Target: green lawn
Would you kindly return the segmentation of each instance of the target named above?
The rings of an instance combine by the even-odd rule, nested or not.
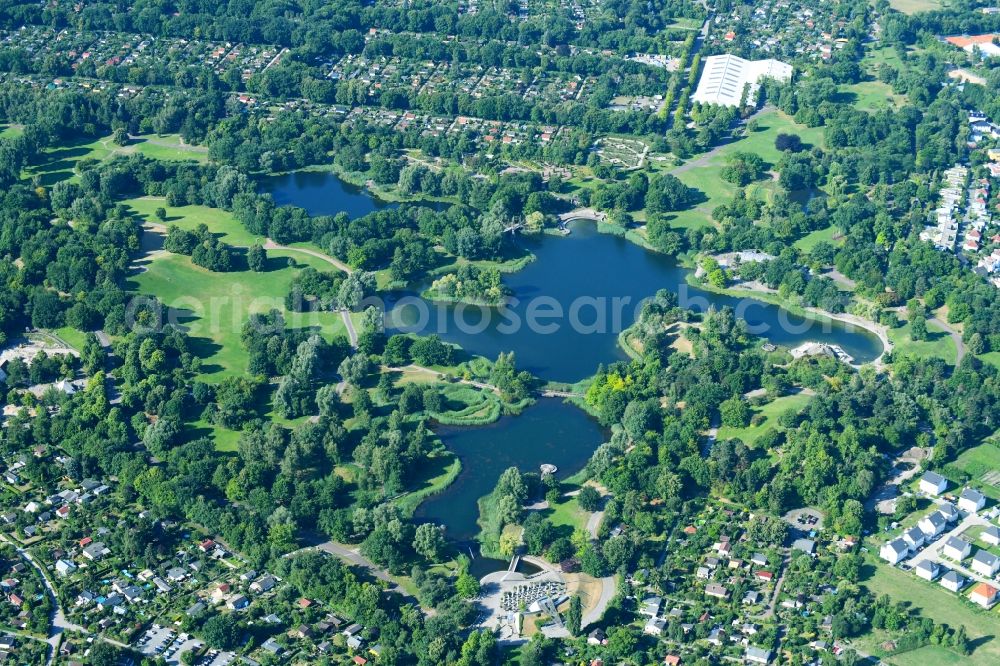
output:
[[[835,245],[842,245],[842,239],[835,240],[834,237],[838,232],[836,228],[832,225],[826,228],[817,230],[810,233],[793,243],[794,246],[803,252],[808,253],[819,243],[824,241]]]
[[[1000,351],[992,351],[978,356],[982,361],[983,361],[992,365],[1000,369]]]
[[[751,448],[763,434],[778,427],[777,420],[778,416],[785,411],[802,409],[809,401],[811,396],[801,393],[786,396],[782,396],[754,410],[754,414],[762,414],[766,417],[764,422],[756,426],[749,426],[742,428],[735,428],[724,426],[719,428],[718,439],[722,440],[727,439],[738,438]]]
[[[69,326],[64,327],[52,330],[52,332],[71,346],[78,351],[82,351],[85,343],[87,334]]]
[[[980,489],[984,494],[995,500],[1000,500],[1000,445],[988,442],[964,451],[950,467],[954,467],[965,473]]]
[[[412,515],[416,509],[425,499],[442,491],[453,482],[461,470],[462,465],[458,457],[448,452],[443,454],[428,458],[414,483],[414,490],[405,494],[397,499],[395,503],[405,515]]]
[[[0,124],[0,138],[11,138],[19,136],[23,133],[23,129],[21,126],[15,125]]]
[[[823,146],[822,128],[811,128],[797,124],[787,115],[779,111],[770,111],[757,117],[758,130],[747,136],[726,145],[707,160],[696,155],[688,162],[698,162],[696,166],[674,173],[682,182],[700,191],[707,200],[693,209],[674,215],[670,222],[672,226],[683,228],[712,225],[711,212],[716,206],[730,199],[737,190],[737,186],[722,179],[720,173],[729,156],[736,152],[750,152],[759,155],[773,168],[781,155],[773,143],[778,133],[793,133],[799,135],[805,144]],[[745,187],[747,193],[767,201],[779,187],[776,182],[768,178]],[[673,171],[673,166],[663,170]]]
[[[876,594],[887,594],[895,601],[904,601],[921,614],[939,623],[944,623],[954,628],[964,625],[975,646],[973,654],[968,657],[961,657],[949,651],[934,647],[926,647],[906,654],[887,658],[888,663],[904,665],[917,664],[924,666],[961,663],[984,666],[1000,663],[1000,613],[995,609],[989,612],[979,609],[958,595],[943,589],[940,585],[919,579],[911,572],[906,572],[883,564],[870,554],[863,570],[863,584]]]
[[[132,288],[139,293],[155,295],[170,308],[170,314],[177,322],[187,326],[195,349],[203,361],[202,380],[216,383],[225,378],[242,374],[246,367],[246,358],[239,339],[241,327],[251,313],[262,312],[275,308],[283,312],[289,327],[312,327],[328,338],[345,332],[340,314],[332,312],[295,313],[284,310],[284,299],[292,280],[302,265],[314,264],[317,269],[327,270],[331,267],[324,262],[298,253],[270,251],[268,255],[271,269],[262,273],[245,272],[215,273],[193,265],[188,257],[164,253],[155,256],[144,271],[132,280]],[[297,263],[295,269],[287,265],[287,258],[293,258]]]
[[[888,335],[894,346],[894,352],[899,352],[903,354],[920,358],[939,358],[952,365],[956,364],[957,351],[953,342],[948,334],[932,323],[927,323],[928,339],[924,341],[912,341],[910,334],[910,325],[906,322],[903,326],[889,330]]]
[[[947,4],[941,0],[889,0],[890,7],[902,13],[909,15],[921,12],[937,10],[943,7]]]
[[[164,135],[160,136],[152,134],[136,137],[124,150],[138,152],[151,158],[166,161],[187,161],[208,162],[207,148],[200,146],[193,146],[183,143],[179,135]]]
[[[200,224],[206,224],[210,231],[217,235],[228,244],[247,248],[254,243],[263,243],[263,238],[252,234],[228,212],[215,208],[197,205],[170,207],[166,206],[165,199],[160,197],[143,197],[125,200],[123,203],[128,206],[133,213],[145,221],[161,223],[155,216],[155,209],[163,207],[167,212],[167,217],[164,223],[168,225],[174,225],[190,231]],[[331,270],[332,266],[328,265],[322,270]]]
[[[104,160],[121,148],[111,142],[110,137],[99,139],[89,139],[85,138],[73,141],[69,141],[56,148],[47,148],[43,151],[44,159],[36,164],[29,165],[25,172],[26,176],[30,178],[35,176],[39,177],[43,185],[48,186],[61,181],[77,178],[76,167],[79,162],[86,159]]]
[[[556,528],[562,527],[567,528],[565,536],[569,536],[577,530],[585,529],[589,514],[580,507],[575,497],[561,497],[559,502],[550,506],[546,516]]]
[[[162,136],[149,135],[138,137],[126,146],[118,146],[112,141],[110,136],[94,139],[85,138],[66,142],[58,147],[44,149],[45,159],[37,164],[30,165],[24,173],[28,177],[39,176],[43,185],[51,185],[57,182],[78,177],[76,169],[79,162],[86,159],[102,161],[116,155],[125,155],[141,153],[153,158],[167,161],[186,160],[207,161],[208,155],[204,148],[182,145],[178,135],[168,135]],[[13,132],[19,131],[18,128],[9,128]]]
[[[889,85],[880,81],[867,81],[854,84],[841,86],[840,91],[846,99],[844,101],[849,102],[857,109],[869,112],[886,109],[897,108],[903,105],[906,100],[905,96],[896,94]]]

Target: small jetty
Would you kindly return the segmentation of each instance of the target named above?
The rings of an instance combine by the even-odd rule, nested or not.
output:
[[[790,350],[790,353],[794,360],[808,356],[829,356],[834,358],[849,365],[854,365],[854,358],[844,350],[841,346],[834,344],[810,341]]]

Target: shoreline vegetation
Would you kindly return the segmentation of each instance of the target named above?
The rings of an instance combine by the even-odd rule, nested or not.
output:
[[[764,291],[757,289],[734,287],[720,288],[698,279],[692,271],[685,276],[687,284],[712,293],[737,297],[747,297],[780,307],[796,315],[816,321],[831,320],[857,327],[877,337],[883,347],[882,352],[876,359],[859,365],[880,365],[885,355],[891,352],[894,346],[888,336],[888,327],[851,313],[835,313],[812,306],[804,306],[787,300],[774,291]]]

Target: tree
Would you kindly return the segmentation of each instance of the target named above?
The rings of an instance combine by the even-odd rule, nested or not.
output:
[[[910,336],[912,341],[926,341],[928,338],[928,332],[926,318],[923,314],[916,314],[910,321]]]
[[[372,371],[371,363],[368,357],[360,352],[346,358],[340,365],[338,369],[339,374],[348,382],[356,387],[360,386],[365,377]]]
[[[161,222],[165,222],[167,218],[167,210],[163,207],[157,207],[154,212],[154,216]]]
[[[577,636],[580,634],[582,622],[582,605],[579,595],[574,595],[571,599],[569,608],[566,613],[565,622],[567,628],[572,636]]]
[[[263,272],[266,268],[266,253],[262,246],[255,243],[248,248],[247,257],[248,268],[254,272]]]
[[[116,145],[120,146],[124,146],[128,144],[129,140],[129,136],[128,132],[125,128],[119,127],[114,130],[112,134],[112,140]]]
[[[472,599],[478,596],[480,589],[479,581],[468,573],[463,571],[456,580],[455,586],[457,594],[465,599]]]
[[[230,614],[216,614],[207,620],[202,627],[202,636],[208,645],[217,649],[226,649],[234,647],[239,641],[239,629],[236,617]]]
[[[417,525],[414,536],[413,547],[416,552],[431,562],[435,562],[439,561],[446,545],[443,527],[428,523]]]
[[[748,403],[742,396],[735,396],[722,402],[719,407],[722,424],[727,427],[740,428],[745,427],[749,424],[752,413]]]
[[[775,148],[780,151],[797,152],[801,151],[804,148],[800,137],[796,134],[780,133],[775,137]]]
[[[577,496],[577,502],[584,511],[593,512],[600,510],[601,500],[601,496],[598,490],[590,485],[584,485],[580,490]]]

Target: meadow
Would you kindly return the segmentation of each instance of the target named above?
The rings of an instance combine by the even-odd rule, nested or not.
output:
[[[724,180],[720,174],[730,155],[739,152],[757,153],[767,164],[772,171],[782,155],[775,145],[775,139],[779,133],[797,134],[807,146],[823,146],[823,128],[811,128],[795,123],[792,118],[777,110],[770,110],[756,117],[757,129],[746,136],[726,143],[702,155],[693,157],[680,167],[664,166],[663,170],[674,174],[687,185],[700,191],[706,200],[694,208],[667,216],[672,227],[683,228],[714,226],[711,213],[716,206],[731,199],[738,187]],[[769,200],[778,189],[778,183],[766,176],[766,179],[752,183],[744,188],[750,195]]]
[[[781,396],[762,406],[753,409],[754,415],[763,415],[764,421],[758,425],[751,425],[741,428],[723,426],[719,428],[717,437],[721,440],[736,438],[752,448],[758,439],[767,432],[779,428],[778,417],[783,413],[790,410],[797,411],[805,407],[811,396],[803,393],[798,393],[793,395]]]
[[[934,583],[921,580],[911,572],[905,572],[875,560],[874,556],[869,556],[862,570],[862,584],[875,594],[887,594],[895,601],[902,601],[924,616],[954,628],[964,625],[974,646],[973,654],[964,658],[947,649],[935,646],[928,646],[909,652],[884,658],[888,663],[900,666],[933,666],[960,663],[976,666],[992,665],[1000,662],[1000,615],[996,609],[988,612],[975,607],[968,601]],[[878,638],[871,634],[859,647],[877,650]]]

